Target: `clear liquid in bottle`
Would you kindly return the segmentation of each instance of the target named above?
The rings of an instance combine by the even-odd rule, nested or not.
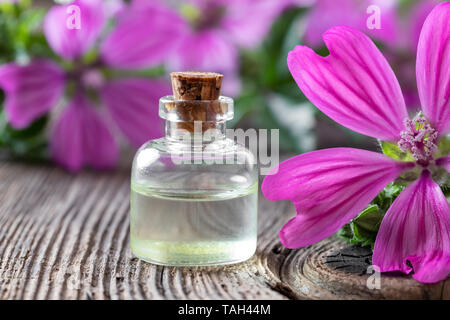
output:
[[[257,183],[239,190],[199,190],[182,192],[178,190],[174,192],[154,189],[132,183],[131,198],[131,246],[133,253],[141,259],[155,264],[172,265],[201,265],[234,263],[246,260],[252,256],[256,248],[257,192]]]

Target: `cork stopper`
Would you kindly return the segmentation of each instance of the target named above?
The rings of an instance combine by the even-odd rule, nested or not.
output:
[[[175,104],[166,106],[171,111],[174,107],[178,116],[183,122],[177,123],[177,127],[190,132],[194,132],[194,121],[202,121],[202,132],[215,127],[215,121],[217,114],[222,114],[226,111],[221,104],[219,100],[223,76],[222,74],[209,72],[173,72],[171,75],[172,87]]]

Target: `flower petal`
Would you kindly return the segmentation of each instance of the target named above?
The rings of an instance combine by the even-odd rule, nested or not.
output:
[[[77,0],[68,5],[60,5],[54,6],[50,9],[45,18],[43,27],[46,38],[49,44],[55,52],[65,59],[74,59],[79,57],[92,47],[97,39],[105,24],[105,9],[101,0]],[[79,20],[79,25],[76,24]]]
[[[444,134],[450,132],[450,26],[449,22],[450,18],[450,3],[446,2],[439,5],[430,13],[425,22],[419,39],[416,70],[419,95],[421,100],[423,113],[433,124],[440,134]]]
[[[441,157],[443,158],[436,159],[436,165],[444,167],[450,174],[450,156],[445,156],[447,157]]]
[[[397,141],[404,127],[403,122],[408,116],[401,90],[398,82],[392,70],[386,60],[370,39],[362,33],[354,29],[340,26],[331,29],[323,36],[331,55],[325,57],[318,56],[313,50],[304,46],[298,46],[288,55],[288,65],[292,75],[307,98],[323,112],[340,124],[360,133],[387,141]]]
[[[50,61],[42,60],[37,60],[26,66],[20,66],[14,63],[3,65],[0,69],[0,85],[4,90],[6,94],[5,108],[9,121],[14,128],[25,128],[33,121],[47,113],[50,109],[56,105],[58,101],[62,96],[65,82],[63,72],[57,65]]]
[[[177,48],[167,62],[170,71],[186,70],[209,71],[218,72],[224,74],[223,93],[232,96],[236,96],[240,91],[240,84],[239,79],[235,76],[238,72],[238,51],[234,44],[225,36],[221,32],[215,31],[192,32],[185,35]]]
[[[227,0],[215,2],[223,2],[223,5],[226,6],[226,14],[221,22],[221,26],[235,43],[242,47],[249,48],[254,48],[260,44],[270,29],[273,23],[279,16],[285,8],[291,5],[306,6],[313,2],[309,0],[297,1],[289,0],[279,0],[275,1],[271,0]]]
[[[222,83],[222,90],[223,94],[232,97],[237,97],[240,93],[242,89],[242,84],[241,79],[237,71],[235,72],[232,71],[228,72],[223,72],[224,76]]]
[[[267,176],[264,180],[262,186],[263,193],[268,200],[290,200],[295,204],[297,211],[297,216],[289,221],[280,232],[281,241],[287,248],[296,248],[309,245],[321,240],[334,233],[364,209],[371,200],[390,182],[396,178],[404,170],[415,165],[405,162],[396,162],[382,154],[363,150],[348,148],[334,148],[311,152],[294,157],[281,163],[276,174]]]
[[[135,78],[137,79],[121,79],[108,82],[101,90],[101,96],[113,119],[119,128],[131,143],[138,147],[147,141],[154,138],[163,136],[163,123],[158,116],[158,101],[160,97],[170,93],[170,88],[167,82]]]
[[[100,117],[91,104],[81,95],[77,95],[72,102],[63,112],[57,122],[52,134],[51,145],[51,151],[54,161],[71,171],[79,171],[84,165],[88,165],[98,169],[110,168],[114,166],[118,159],[118,148],[113,137],[106,124]]]
[[[186,34],[171,58],[168,62],[170,70],[189,70],[194,69],[200,71],[208,71],[225,72],[237,70],[238,64],[238,52],[234,45],[225,37],[220,32],[214,31],[204,31],[200,32],[193,32]]]
[[[157,1],[134,1],[128,9],[121,12],[116,26],[112,32],[105,40],[101,47],[101,54],[102,60],[110,66],[117,68],[142,68],[156,65],[164,61],[171,52],[176,46],[181,35],[189,28],[184,20],[175,12],[161,2]]]
[[[438,184],[432,180],[429,172],[425,170],[422,174],[421,178],[410,185],[398,196],[384,217],[377,236],[373,256],[373,264],[379,266],[382,272],[393,271],[400,271],[404,273],[414,272],[413,277],[420,282],[433,283],[445,279],[450,272],[450,207]]]

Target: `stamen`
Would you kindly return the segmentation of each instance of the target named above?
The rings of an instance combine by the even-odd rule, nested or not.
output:
[[[420,115],[413,120],[407,119],[404,122],[406,130],[401,132],[401,138],[398,143],[399,148],[404,152],[410,152],[415,159],[421,163],[428,164],[433,158],[433,154],[438,150],[437,143],[438,132],[433,128],[425,118]]]

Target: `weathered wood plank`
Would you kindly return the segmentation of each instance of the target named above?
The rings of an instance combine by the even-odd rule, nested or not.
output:
[[[381,289],[373,291],[364,286],[369,275],[345,272],[326,260],[344,245],[332,238],[310,247],[298,250],[290,250],[283,247],[279,241],[277,233],[286,220],[294,214],[292,206],[285,202],[268,202],[261,197],[260,204],[258,249],[256,255],[249,261],[236,265],[222,267],[180,268],[155,266],[141,261],[131,255],[129,248],[129,170],[106,173],[88,172],[72,175],[52,166],[35,166],[0,162],[0,299],[283,299],[402,298],[450,298],[450,281],[430,286],[421,285],[408,277],[382,276]]]

